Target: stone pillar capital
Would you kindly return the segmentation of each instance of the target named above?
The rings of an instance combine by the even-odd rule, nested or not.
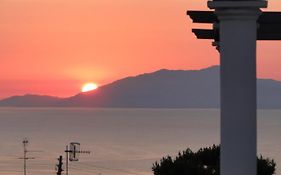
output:
[[[232,20],[247,21],[252,20],[256,21],[261,14],[263,12],[258,8],[256,9],[217,9],[215,12],[215,13],[220,21],[227,20]]]
[[[214,10],[221,9],[248,9],[252,8],[253,9],[266,8],[268,4],[268,2],[263,0],[261,1],[242,1],[236,0],[238,1],[208,1],[208,7],[211,9],[216,9]]]
[[[267,1],[241,1],[237,0],[239,1],[208,1],[208,7],[211,9],[215,9],[215,13],[218,17],[219,20],[242,20],[240,21],[249,20],[257,20],[261,13],[260,7],[261,8],[266,8],[267,6]]]

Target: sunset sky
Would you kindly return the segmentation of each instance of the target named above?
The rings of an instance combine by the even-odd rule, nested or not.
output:
[[[186,15],[186,10],[207,10],[206,0],[0,0],[0,60],[1,65],[0,72],[0,99],[13,95],[20,95],[28,93],[50,95],[65,97],[73,95],[79,92],[82,85],[87,82],[94,82],[100,85],[106,84],[118,79],[147,72],[152,72],[163,68],[170,69],[198,69],[219,64],[218,52],[211,46],[211,41],[197,40],[191,32],[191,28],[195,26]],[[258,42],[258,77],[281,80],[281,59],[280,54],[281,42]],[[281,11],[281,0],[270,0],[268,10]]]

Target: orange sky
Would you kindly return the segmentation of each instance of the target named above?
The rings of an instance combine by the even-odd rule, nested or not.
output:
[[[206,10],[206,0],[1,0],[0,5],[0,56],[1,62],[0,75],[0,99],[13,95],[31,93],[52,95],[65,97],[78,93],[83,83],[88,82],[95,82],[102,85],[127,76],[154,71],[164,68],[171,69],[198,69],[219,63],[218,54],[211,45],[211,41],[198,41],[191,32],[192,24],[185,14],[187,9]],[[281,42],[258,42],[258,70],[259,76],[281,80],[281,59],[278,51],[281,47]],[[270,0],[269,5],[271,10],[281,10],[281,0]]]

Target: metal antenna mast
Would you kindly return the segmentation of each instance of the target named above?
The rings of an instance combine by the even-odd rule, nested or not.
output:
[[[68,175],[69,171],[68,173],[69,164],[69,161],[79,161],[79,154],[90,154],[90,151],[84,151],[80,150],[80,143],[76,142],[71,142],[70,144],[66,146],[66,151],[65,149],[66,157],[66,175]]]
[[[36,159],[33,157],[27,157],[27,152],[29,152],[27,149],[28,142],[27,138],[24,138],[23,142],[21,143],[23,143],[23,147],[24,153],[23,157],[19,159],[23,159],[23,161],[24,175],[28,174],[27,173],[27,165],[26,161],[30,159]]]

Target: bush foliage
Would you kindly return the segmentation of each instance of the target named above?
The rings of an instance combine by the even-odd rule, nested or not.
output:
[[[220,147],[215,145],[211,147],[202,148],[197,151],[198,152],[194,152],[189,148],[181,153],[180,151],[174,160],[171,156],[163,157],[158,164],[158,162],[154,162],[152,169],[155,175],[220,175],[219,169],[220,169],[219,165]],[[276,164],[273,160],[269,159],[265,159],[261,156],[257,158],[258,168],[258,175],[271,175],[275,173]]]

